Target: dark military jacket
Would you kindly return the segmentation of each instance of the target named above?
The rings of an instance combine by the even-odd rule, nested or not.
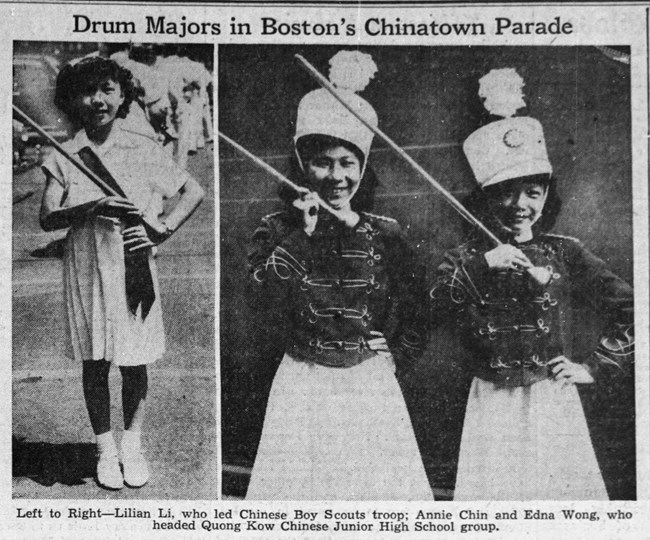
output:
[[[425,342],[426,290],[422,269],[397,222],[388,218],[360,212],[360,222],[351,229],[328,214],[319,217],[316,229],[311,236],[306,234],[286,211],[264,217],[253,235],[249,258],[254,290],[252,294],[256,307],[275,317],[282,317],[291,330],[286,350],[295,359],[336,367],[350,367],[376,355],[367,342],[383,334],[397,360],[413,359],[423,351]]]
[[[607,328],[589,356],[571,360],[582,362],[593,375],[603,366],[622,367],[633,357],[633,292],[630,286],[606,268],[605,263],[591,253],[576,239],[543,233],[529,242],[517,245],[528,257],[534,265],[548,269],[549,281],[543,285],[533,280],[526,271],[493,271],[489,269],[483,254],[491,248],[481,241],[472,241],[448,252],[438,270],[437,279],[430,293],[433,304],[432,317],[439,323],[451,317],[455,322],[472,357],[472,369],[477,377],[511,386],[527,385],[551,376],[548,362],[559,355],[569,354],[571,302],[574,298],[589,305],[607,320]]]

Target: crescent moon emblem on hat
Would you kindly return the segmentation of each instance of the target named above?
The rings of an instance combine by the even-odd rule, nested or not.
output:
[[[513,128],[505,132],[503,139],[504,144],[510,148],[516,148],[520,147],[524,144],[525,140],[524,134],[518,129]]]

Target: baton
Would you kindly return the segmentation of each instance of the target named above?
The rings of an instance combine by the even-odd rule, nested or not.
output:
[[[102,190],[111,196],[124,198],[82,162],[75,158],[68,152],[49,134],[35,121],[31,118],[18,107],[12,103],[13,110],[18,114],[18,116],[29,124],[41,135],[62,155],[82,173],[85,175]],[[136,219],[143,224],[149,236],[159,233],[153,226],[148,223],[144,215],[141,215]]]
[[[221,138],[272,176],[279,182],[289,186],[300,194],[307,194],[311,192],[310,190],[293,182],[274,168],[264,161],[256,156],[220,131],[218,133]],[[312,192],[315,196],[316,200],[321,207],[335,216],[339,218],[339,212],[326,203],[316,192]]]
[[[60,153],[72,164],[105,192],[113,196],[120,197],[118,193],[91,170],[82,162],[76,159],[70,154],[49,134],[35,121],[31,118],[18,107],[12,104],[13,109],[21,119],[25,121],[30,125],[41,135]]]
[[[295,57],[309,74],[313,78],[363,124],[381,139],[400,157],[408,163],[426,180],[439,192],[440,192],[456,211],[464,218],[479,229],[498,246],[503,243],[457,199],[428,173],[412,158],[380,129],[372,124],[355,110],[340,94],[337,90],[320,72],[301,55],[296,54]]]

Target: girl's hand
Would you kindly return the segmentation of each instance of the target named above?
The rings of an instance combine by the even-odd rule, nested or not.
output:
[[[370,331],[370,334],[376,337],[367,341],[368,346],[370,350],[389,353],[389,349],[388,344],[386,339],[382,333],[378,331]]]
[[[132,218],[141,217],[142,214],[138,208],[129,201],[123,198],[115,196],[108,196],[102,199],[101,199],[88,210],[88,213],[92,215],[119,218],[123,219],[128,217]]]
[[[336,210],[336,217],[342,221],[347,227],[351,228],[356,226],[360,219],[359,214],[349,209],[347,210]]]
[[[164,221],[160,221],[153,217],[149,217],[144,224],[144,229],[149,238],[154,245],[159,245],[172,236],[174,232]]]
[[[122,233],[123,237],[124,246],[127,247],[129,252],[134,252],[152,247],[155,245],[149,237],[143,225],[137,225],[125,229]]]
[[[377,336],[372,339],[367,340],[367,344],[370,350],[374,351],[377,355],[377,356],[382,358],[390,364],[393,371],[395,370],[395,362],[392,354],[389,349],[388,344],[386,339],[382,333],[378,331],[370,331],[370,335]]]
[[[300,198],[293,201],[293,206],[297,208],[303,212],[303,230],[310,236],[313,234],[318,220],[318,211],[319,205],[317,195],[313,192],[310,191],[300,194]]]
[[[497,270],[508,270],[512,269],[519,270],[531,268],[534,266],[526,255],[521,250],[510,244],[503,244],[483,254],[490,269]]]
[[[563,386],[570,384],[591,384],[595,382],[592,376],[582,364],[573,362],[564,356],[563,355],[555,358],[549,362],[549,366],[553,366],[551,370],[556,381],[563,380]]]

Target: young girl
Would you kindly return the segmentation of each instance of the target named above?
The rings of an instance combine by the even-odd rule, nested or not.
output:
[[[608,498],[593,449],[576,385],[594,383],[602,369],[619,369],[633,354],[633,294],[631,288],[575,239],[548,233],[554,224],[561,205],[546,149],[541,124],[530,117],[511,117],[523,103],[521,93],[523,81],[513,69],[495,70],[482,79],[480,92],[490,113],[504,118],[487,125],[470,135],[463,147],[480,187],[468,199],[468,208],[505,242],[497,247],[477,231],[472,240],[447,253],[431,293],[434,318],[440,322],[453,315],[473,358],[469,367],[474,375],[468,400],[462,437],[455,494],[455,500],[600,500]],[[571,298],[589,304],[610,322],[593,354],[583,357],[571,354],[570,325]]]
[[[74,358],[82,363],[83,392],[98,449],[97,480],[102,487],[119,490],[125,483],[133,488],[143,486],[149,478],[149,469],[142,452],[140,439],[147,393],[147,365],[161,357],[165,348],[158,282],[152,248],[171,236],[194,211],[202,199],[204,192],[194,179],[177,167],[157,143],[143,135],[127,131],[121,124],[135,95],[131,73],[111,61],[96,56],[65,67],[58,76],[55,103],[81,130],[63,147],[123,196],[110,196],[60,154],[54,151],[42,166],[47,179],[39,218],[45,231],[68,228],[63,264],[63,277],[68,326]],[[125,429],[121,442],[121,472],[116,444],[111,431],[108,376],[111,363],[119,365],[122,376],[122,399]],[[148,207],[159,196],[171,197],[178,192],[180,196],[174,208],[161,220]]]
[[[412,357],[423,349],[423,321],[420,294],[419,268],[398,224],[392,219],[370,214],[375,183],[367,165],[373,134],[323,89],[308,93],[299,104],[296,126],[295,147],[302,173],[302,185],[312,191],[302,197],[295,193],[285,211],[266,216],[254,234],[250,260],[258,306],[269,308],[271,316],[283,318],[291,331],[285,353],[272,385],[262,435],[247,495],[248,500],[378,500],[433,499],[402,394],[395,377],[394,353],[397,361]],[[339,52],[331,61],[330,78],[364,115],[377,121],[371,105],[343,86],[350,78],[335,75],[351,63],[357,74],[366,72],[364,87],[377,69],[369,56],[358,52]],[[315,192],[338,212],[336,218],[317,206]]]

